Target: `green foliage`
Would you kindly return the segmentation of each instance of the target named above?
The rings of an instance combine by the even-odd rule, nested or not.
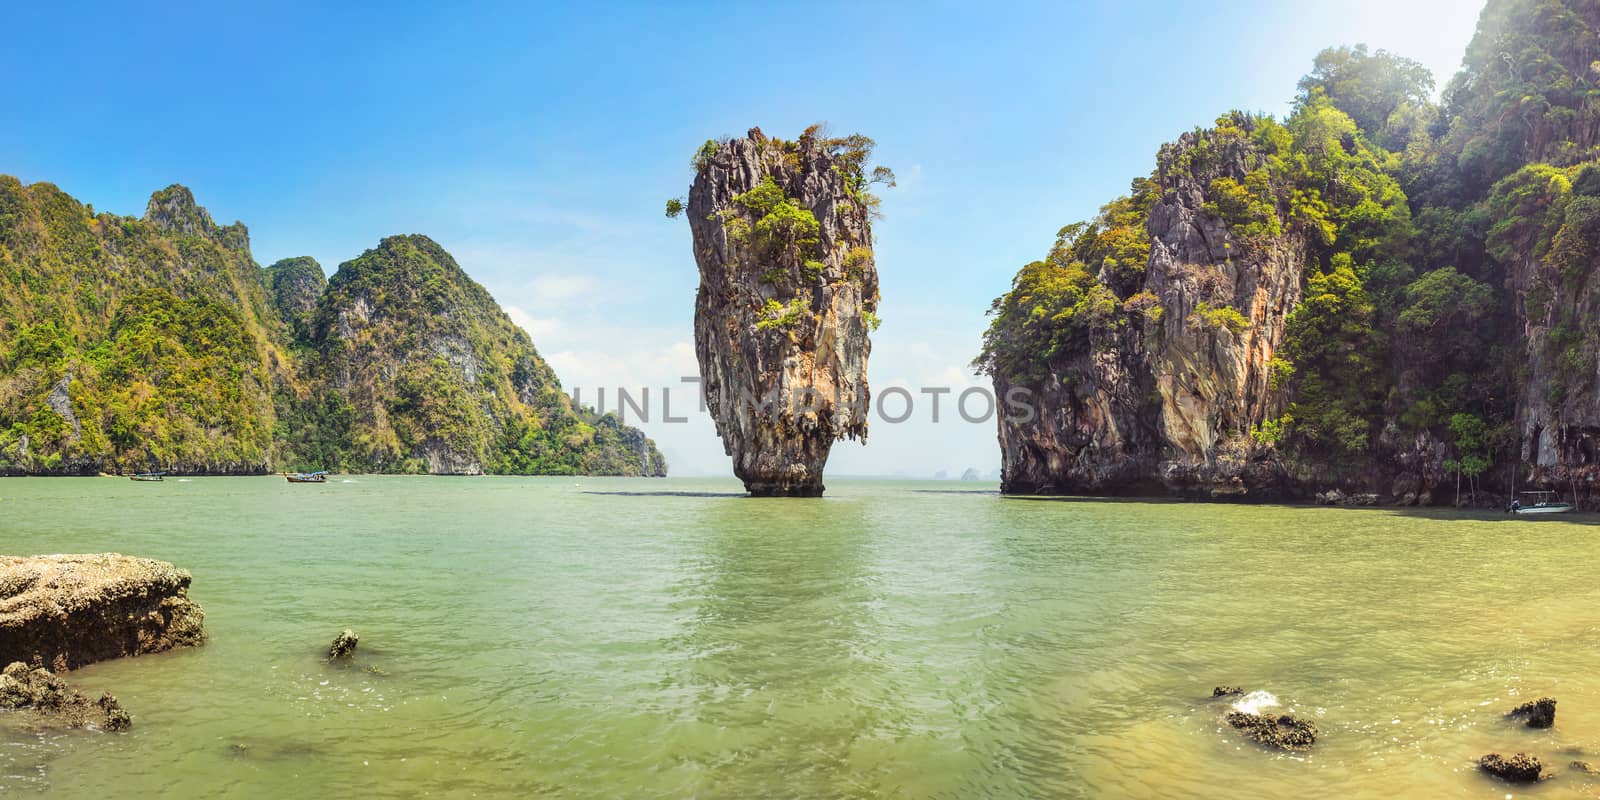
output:
[[[1011,291],[995,300],[990,309],[991,323],[984,336],[983,351],[973,364],[981,371],[1024,383],[1042,381],[1052,360],[1085,352],[1089,342],[1090,293],[1097,283],[1080,262],[1037,261],[1023,268],[1014,279]]]
[[[1250,434],[1253,441],[1259,446],[1275,446],[1285,439],[1294,421],[1293,417],[1287,413],[1277,418],[1266,420],[1251,429]]]
[[[1572,191],[1574,195],[1589,197],[1600,197],[1600,165],[1590,163],[1582,166],[1572,181]]]
[[[1218,177],[1210,184],[1209,199],[1203,206],[1203,211],[1226,221],[1235,236],[1249,240],[1258,240],[1280,236],[1282,230],[1270,184],[1269,172],[1264,168],[1258,168],[1247,175],[1244,184],[1227,176]]]
[[[696,152],[691,161],[691,167],[697,172],[704,170],[719,151],[721,145],[716,141],[708,138]]]
[[[871,154],[876,145],[873,139],[858,133],[840,137],[831,137],[825,123],[818,123],[806,128],[796,144],[798,148],[818,147],[832,157],[835,162],[833,168],[843,179],[846,194],[869,213],[876,215],[880,200],[867,189],[875,184],[891,188],[896,186],[896,177],[890,168],[880,165],[867,169]]]
[[[810,210],[801,208],[792,201],[786,200],[779,203],[769,212],[758,220],[754,226],[756,247],[770,258],[776,258],[786,254],[795,254],[802,257],[814,254],[819,241],[820,225]]]
[[[1291,312],[1285,325],[1284,356],[1294,367],[1288,382],[1295,399],[1289,410],[1295,421],[1294,428],[1309,446],[1336,456],[1351,456],[1366,452],[1387,382],[1383,376],[1385,357],[1382,338],[1375,324],[1375,309],[1357,273],[1348,265],[1309,278],[1302,303]]]
[[[862,315],[865,323],[870,331],[876,332],[882,323],[881,319],[874,311],[863,311]]]
[[[809,310],[803,300],[797,297],[793,299],[786,305],[774,299],[768,299],[763,306],[761,319],[757,321],[756,326],[758,330],[787,330],[792,328],[809,315]]]
[[[858,245],[847,251],[844,260],[845,275],[848,279],[859,283],[864,280],[866,270],[873,262],[873,252],[870,247]]]
[[[755,220],[753,227],[755,246],[761,259],[770,262],[798,260],[802,263],[815,257],[820,235],[820,225],[811,210],[800,207],[793,199],[787,197],[771,176],[767,175],[752,189],[733,198],[734,203],[744,208]],[[738,217],[724,213],[724,226],[730,238],[737,236],[741,240],[748,240],[747,228],[738,228],[736,233],[732,224]]]
[[[1452,266],[1427,273],[1405,289],[1405,306],[1398,316],[1398,328],[1405,333],[1422,336],[1436,335],[1440,332],[1470,327],[1489,311],[1494,295],[1489,287],[1457,272]]]
[[[1275,392],[1284,390],[1293,378],[1295,370],[1293,363],[1281,357],[1274,357],[1267,364],[1268,372],[1269,388]]]
[[[675,197],[667,200],[665,206],[665,216],[670,219],[674,219],[678,217],[685,211],[686,207],[684,200],[680,197]]]
[[[18,330],[12,352],[6,360],[7,369],[12,370],[34,365],[48,367],[58,366],[74,348],[66,332],[54,319],[34,325],[24,325]]]
[[[1325,49],[1316,56],[1311,73],[1301,78],[1299,104],[1313,103],[1313,98],[1324,96],[1348,116],[1374,141],[1392,150],[1402,150],[1410,140],[1434,115],[1431,99],[1434,82],[1431,72],[1420,63],[1382,50],[1370,54],[1365,45]]]
[[[1188,319],[1189,323],[1204,330],[1214,331],[1226,329],[1237,336],[1243,333],[1249,326],[1249,322],[1239,311],[1228,305],[1214,306],[1208,303],[1200,302]]]
[[[1502,0],[1487,5],[1459,72],[1445,92],[1445,110],[1451,124],[1441,143],[1442,156],[1458,175],[1459,192],[1472,199],[1480,196],[1488,187],[1528,162],[1546,162],[1564,165],[1594,158],[1592,126],[1600,114],[1600,92],[1596,92],[1594,62],[1600,58],[1600,32],[1594,5],[1573,0]]]
[[[272,302],[279,316],[289,327],[291,344],[302,347],[309,346],[313,337],[312,327],[317,302],[326,286],[326,278],[319,263],[307,256],[280,260],[264,270],[262,276],[271,294]]]
[[[773,212],[781,204],[789,202],[782,188],[777,185],[771,175],[766,175],[757,185],[748,191],[732,198],[733,202],[745,208],[753,215],[758,218]]]
[[[1552,238],[1549,262],[1571,286],[1577,287],[1593,270],[1600,254],[1600,196],[1581,195],[1573,197],[1566,205],[1563,216],[1563,224]]]
[[[1161,305],[1159,299],[1154,293],[1147,291],[1141,291],[1129,297],[1123,304],[1123,309],[1131,315],[1152,323],[1159,322],[1164,315],[1165,309]]]
[[[1564,214],[1564,210],[1571,193],[1571,179],[1566,171],[1542,162],[1523,167],[1494,186],[1487,203],[1491,215],[1495,221],[1489,230],[1487,242],[1490,254],[1501,263],[1511,263],[1524,253],[1542,259],[1547,253]]]

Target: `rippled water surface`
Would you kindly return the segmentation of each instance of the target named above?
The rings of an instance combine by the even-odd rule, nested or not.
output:
[[[206,478],[150,484],[108,479],[0,479],[0,553],[125,551],[189,568],[212,641],[198,649],[92,665],[68,676],[85,693],[115,692],[136,721],[127,735],[80,731],[41,738],[0,717],[0,795],[123,796],[947,797],[1597,797],[1600,784],[1566,765],[1600,757],[1600,530],[1590,519],[1523,521],[1487,515],[1113,501],[1000,499],[990,484],[832,480],[824,500],[742,499],[731,481],[678,480],[358,477],[322,486],[294,486],[275,478]],[[1312,754],[1290,757],[1258,750],[1219,722],[1223,706],[1206,698],[1219,682],[1266,690],[1324,731]],[[1478,775],[1471,762],[1489,750],[1533,752],[1563,774],[1534,788],[1507,787]],[[1509,706],[1546,693],[1560,699],[1554,730],[1526,731],[1500,719]],[[362,635],[353,667],[324,664],[325,646],[343,626]]]

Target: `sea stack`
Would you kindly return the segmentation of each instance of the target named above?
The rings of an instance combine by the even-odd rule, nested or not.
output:
[[[860,135],[832,138],[815,125],[792,142],[766,137],[757,127],[740,139],[707,142],[694,158],[695,178],[686,204],[700,278],[695,317],[696,349],[707,405],[736,473],[753,496],[816,497],[823,493],[823,471],[833,442],[844,438],[866,440],[870,396],[866,371],[879,294],[869,222],[877,200],[867,190],[872,182],[893,183],[892,173],[880,166],[868,174],[866,164],[874,142]],[[680,200],[668,202],[669,216],[685,210]]]

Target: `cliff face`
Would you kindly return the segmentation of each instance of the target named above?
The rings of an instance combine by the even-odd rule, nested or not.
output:
[[[1589,507],[1600,484],[1600,137],[1600,96],[1591,88],[1599,51],[1600,6],[1568,0],[1491,0],[1443,105],[1434,107],[1426,68],[1393,54],[1341,47],[1320,53],[1285,121],[1234,113],[1163,148],[1155,172],[1090,222],[1064,228],[1049,256],[1019,271],[1010,292],[996,300],[978,365],[992,375],[998,392],[1031,391],[1035,414],[1012,414],[1000,422],[1005,491],[1159,494],[1262,499],[1341,496],[1408,505],[1447,501],[1498,506],[1512,491],[1546,487]]]
[[[1221,178],[1243,183],[1266,159],[1247,136],[1186,135],[1162,150],[1157,171],[1135,202],[1148,205],[1135,211],[1128,237],[1140,238],[1149,254],[1141,270],[1111,258],[1101,263],[1092,280],[1105,292],[1099,302],[1113,317],[1085,325],[1086,344],[1045,365],[1046,379],[1018,381],[1006,372],[996,372],[996,391],[1002,398],[1019,389],[1031,392],[1032,420],[1016,413],[1001,417],[999,435],[1003,458],[1003,491],[1013,494],[1054,492],[1232,494],[1276,481],[1274,466],[1259,462],[1249,431],[1281,413],[1285,400],[1272,386],[1272,363],[1283,343],[1286,317],[1300,300],[1306,249],[1300,233],[1290,232],[1246,242],[1232,233],[1224,220],[1207,211],[1211,186]],[[1054,256],[1069,272],[1074,266],[1064,241]],[[1240,119],[1245,135],[1253,130],[1253,121]]]
[[[1518,327],[1523,337],[1524,381],[1517,420],[1522,448],[1521,458],[1532,466],[1534,483],[1591,489],[1600,484],[1600,328],[1595,324],[1600,318],[1600,167],[1592,165],[1563,169],[1538,164],[1513,174],[1499,185],[1492,202],[1512,224],[1502,226],[1491,244],[1509,261],[1508,282],[1515,296]]]
[[[174,185],[153,194],[142,219],[97,213],[49,184],[27,185],[0,175],[0,473],[59,474],[147,471],[256,474],[282,468],[455,473],[665,474],[664,459],[642,432],[573,405],[528,338],[441,248],[424,237],[396,237],[346,265],[331,286],[314,260],[295,257],[261,270],[252,257],[244,224],[218,225],[185,187]]]
[[[812,130],[793,143],[770,139],[753,129],[747,138],[707,144],[698,158],[687,207],[700,279],[695,314],[696,349],[708,407],[737,475],[754,495],[820,496],[827,457],[836,439],[866,439],[869,392],[866,370],[878,293],[863,165],[862,139],[829,140]]]

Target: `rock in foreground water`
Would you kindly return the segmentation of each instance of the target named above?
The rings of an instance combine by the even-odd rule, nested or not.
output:
[[[1554,722],[1557,701],[1553,698],[1543,696],[1536,701],[1522,704],[1513,709],[1507,716],[1514,719],[1519,718],[1524,719],[1527,727],[1543,729],[1552,727]]]
[[[1540,761],[1535,757],[1520,753],[1508,758],[1495,752],[1482,757],[1479,761],[1480,768],[1489,773],[1504,780],[1514,782],[1534,782],[1540,780],[1543,767]]]
[[[1244,689],[1240,687],[1223,685],[1214,687],[1211,697],[1217,698],[1244,694]]]
[[[59,672],[103,660],[202,644],[204,640],[203,610],[187,597],[191,574],[166,562],[108,553],[87,555],[0,556],[0,662],[20,661],[43,665]]]
[[[1288,751],[1306,751],[1315,743],[1318,732],[1316,726],[1308,720],[1301,720],[1287,714],[1276,717],[1233,710],[1225,717],[1228,723],[1262,745]]]
[[[356,648],[359,640],[358,636],[352,629],[345,629],[337,636],[330,646],[329,659],[338,659],[350,656]]]
[[[12,662],[0,674],[0,709],[11,711],[29,711],[35,720],[54,727],[84,727],[97,726],[110,731],[127,730],[131,725],[131,718],[113,695],[106,693],[95,702],[68,687],[65,681],[44,668],[31,668],[23,662]]]

